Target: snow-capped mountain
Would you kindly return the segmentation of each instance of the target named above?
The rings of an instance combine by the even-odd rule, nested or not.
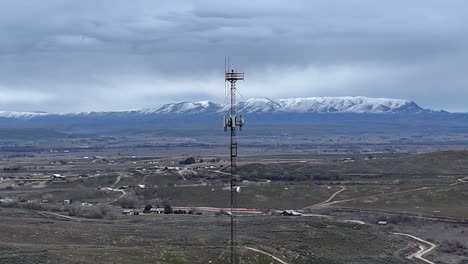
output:
[[[266,98],[252,98],[238,103],[237,107],[239,113],[292,113],[348,113],[371,114],[415,114],[431,112],[431,110],[427,110],[420,107],[412,101],[399,99],[373,98],[359,96],[357,97],[316,97],[298,98],[280,99],[274,100]],[[83,117],[123,117],[132,118],[136,116],[173,115],[214,114],[219,114],[229,112],[230,105],[223,105],[208,101],[202,101],[200,102],[185,102],[165,104],[159,107],[134,110],[103,112],[86,112],[59,114],[50,114],[42,112],[16,112],[0,111],[0,118],[23,119],[29,119],[58,117],[62,118]]]
[[[427,110],[420,107],[415,103],[408,100],[380,98],[358,97],[309,97],[307,98],[294,98],[273,100],[266,98],[253,98],[239,103],[238,108],[240,112],[253,113],[277,112],[290,113],[364,113],[371,114],[394,113],[419,113]],[[227,110],[226,106],[223,110]]]
[[[420,107],[412,101],[400,99],[374,98],[364,97],[318,97],[296,98],[282,99],[274,100],[266,98],[252,98],[244,101],[240,101],[237,106],[240,113],[270,113],[274,112],[289,113],[359,113],[372,114],[395,113],[418,113],[428,111]],[[224,106],[207,101],[193,103],[186,102],[166,104],[157,108],[139,110],[140,113],[150,114],[187,114],[210,113],[219,113],[229,111],[229,105]]]
[[[300,130],[296,133],[361,133],[365,131],[384,133],[394,132],[399,134],[404,128],[406,132],[417,133],[432,132],[436,130],[449,132],[458,131],[468,123],[468,114],[459,114],[423,109],[410,100],[360,97],[308,97],[283,99],[253,98],[239,102],[237,106],[238,112],[244,114],[248,122],[251,133],[261,133],[263,126],[285,129],[289,127]],[[222,116],[229,113],[229,106],[207,101],[199,102],[184,102],[167,104],[152,108],[119,111],[64,113],[63,114],[36,112],[16,112],[0,111],[0,129],[22,128],[43,129],[68,133],[128,133],[125,131],[153,131],[150,133],[164,133],[160,131],[172,131],[184,136],[191,133],[215,133],[221,124]],[[314,129],[301,129],[312,125]],[[426,124],[426,126],[417,126],[413,124]]]
[[[6,111],[0,111],[0,117],[7,118],[30,118],[49,115],[48,113],[42,112],[24,112]]]
[[[208,101],[202,101],[200,102],[196,102],[194,103],[190,102],[186,102],[166,104],[156,108],[143,109],[139,111],[142,113],[151,114],[167,114],[171,113],[186,114],[195,114],[202,113],[217,112],[222,106],[218,104]]]

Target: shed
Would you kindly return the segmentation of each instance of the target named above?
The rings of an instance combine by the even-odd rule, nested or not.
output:
[[[134,215],[135,211],[134,209],[124,209],[122,213],[125,215]]]

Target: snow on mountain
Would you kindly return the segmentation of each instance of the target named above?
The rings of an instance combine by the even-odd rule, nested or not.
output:
[[[373,98],[359,96],[355,97],[318,97],[296,98],[282,99],[274,100],[266,98],[252,98],[238,103],[237,107],[239,113],[351,113],[374,114],[397,113],[420,113],[429,112],[432,110],[425,110],[412,101],[399,99]],[[105,117],[109,116],[118,117],[128,117],[136,115],[177,114],[216,114],[229,112],[230,105],[222,105],[208,101],[202,101],[200,102],[185,102],[165,104],[155,108],[149,108],[136,110],[101,112],[86,112],[59,114],[50,114],[42,112],[18,112],[0,111],[0,117],[7,118],[29,119],[39,117],[52,117],[56,116],[69,117]]]
[[[282,107],[282,105],[270,99],[266,98],[252,98],[244,101],[238,102],[237,108],[239,112],[254,113],[270,112],[281,111]],[[229,111],[230,107],[231,106],[227,105],[218,111],[221,112],[225,112]]]
[[[373,98],[359,96],[355,97],[318,97],[296,98],[282,99],[274,100],[267,98],[252,98],[244,101],[240,101],[237,106],[238,112],[249,113],[268,113],[272,112],[293,113],[367,113],[371,114],[392,113],[418,113],[425,110],[413,102],[408,100],[399,99]],[[200,102],[186,102],[166,104],[156,108],[137,110],[133,111],[143,114],[188,114],[211,113],[217,113],[228,112],[230,108],[229,104],[224,106],[208,101]]]
[[[167,114],[171,113],[184,114],[190,113],[191,114],[203,113],[216,112],[221,109],[221,105],[208,101],[202,101],[200,102],[196,102],[194,103],[190,102],[186,102],[166,104],[161,106],[157,108],[143,109],[139,111],[143,114]]]
[[[420,112],[424,110],[412,101],[400,99],[376,98],[363,97],[360,96],[356,97],[313,97],[303,98],[281,99],[276,101],[282,106],[281,111],[286,112],[299,112],[303,113],[307,112],[328,113],[373,113],[371,114],[385,113]]]
[[[27,119],[36,117],[49,115],[48,113],[42,112],[24,112],[6,111],[0,111],[0,118],[16,118]]]
[[[238,103],[238,111],[248,113],[263,113],[272,112],[295,113],[367,113],[371,114],[392,113],[418,113],[425,110],[411,101],[399,99],[376,98],[360,97],[320,97],[294,98],[273,100],[266,98],[254,98]],[[219,111],[226,111],[230,108],[226,106]]]

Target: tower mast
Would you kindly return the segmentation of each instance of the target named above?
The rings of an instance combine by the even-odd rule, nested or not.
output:
[[[230,263],[233,264],[237,263],[236,252],[237,243],[236,230],[236,219],[235,210],[237,206],[236,199],[236,195],[240,187],[237,186],[237,147],[238,149],[236,131],[238,126],[240,131],[244,124],[244,120],[242,116],[237,117],[236,82],[240,80],[244,80],[244,72],[236,72],[227,68],[225,75],[225,82],[230,84],[230,116],[224,116],[224,131],[230,130],[230,180],[230,201],[231,233],[231,242],[230,246],[231,248]]]

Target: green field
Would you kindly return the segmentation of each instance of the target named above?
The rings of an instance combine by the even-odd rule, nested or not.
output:
[[[253,208],[283,209],[292,208],[298,209],[315,204],[327,199],[331,194],[338,190],[338,187],[316,186],[290,185],[252,185],[241,187],[241,191],[238,195],[238,207]],[[229,198],[230,192],[227,190],[223,190],[224,186],[191,186],[189,187],[167,187],[158,189],[158,195],[168,198],[170,203],[177,206],[201,206],[224,207],[229,207]]]
[[[356,208],[381,211],[405,212],[415,214],[420,214],[432,216],[450,217],[455,218],[468,219],[468,185],[464,184],[452,185],[436,186],[423,190],[416,191],[397,194],[393,194],[377,197],[369,197],[339,204],[339,206]]]

